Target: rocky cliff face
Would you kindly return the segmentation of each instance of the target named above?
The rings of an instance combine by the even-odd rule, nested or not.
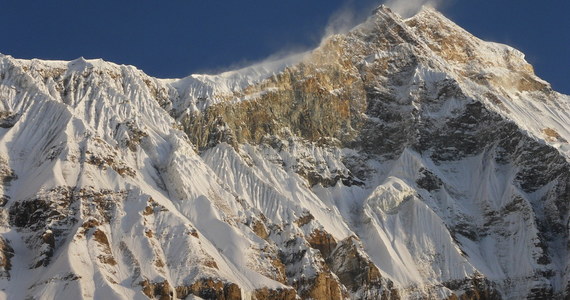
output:
[[[19,299],[77,298],[116,299],[150,298],[163,299],[542,299],[570,297],[569,249],[570,157],[570,97],[556,93],[535,75],[521,53],[510,47],[479,40],[428,7],[408,20],[380,6],[367,21],[345,34],[328,37],[315,51],[289,59],[216,75],[194,75],[178,80],[155,79],[132,67],[95,60],[56,61],[22,60],[0,55],[0,245],[0,298]]]

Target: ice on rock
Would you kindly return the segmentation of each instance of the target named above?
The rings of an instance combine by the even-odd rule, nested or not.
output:
[[[406,20],[382,6],[370,18],[347,33],[330,36],[313,51],[215,75],[196,74],[180,79],[154,79],[134,67],[81,58],[71,61],[20,60],[0,54],[0,228],[0,299],[144,299],[148,298],[225,299],[397,299],[450,298],[481,294],[490,299],[565,298],[569,290],[568,228],[570,189],[570,97],[555,92],[535,74],[518,49],[477,39],[429,7]]]

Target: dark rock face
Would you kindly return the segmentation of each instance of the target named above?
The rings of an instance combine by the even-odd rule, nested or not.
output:
[[[12,265],[11,260],[14,255],[14,251],[12,247],[10,246],[9,241],[5,239],[2,237],[0,237],[0,278],[3,278],[10,279],[10,272],[12,268]]]
[[[16,202],[11,205],[8,210],[9,220],[10,225],[21,230],[27,234],[26,242],[31,249],[39,249],[35,260],[29,268],[38,268],[49,264],[56,248],[67,237],[68,233],[60,228],[75,224],[76,220],[75,217],[76,209],[74,205],[74,201],[69,188],[62,187],[62,188],[52,190],[46,193],[41,195],[36,199],[24,201]]]
[[[10,209],[10,223],[15,226],[20,227],[30,227],[31,229],[35,229],[46,226],[45,225],[46,218],[50,207],[49,203],[41,200],[34,201],[16,202]]]
[[[253,299],[258,300],[293,300],[298,299],[296,294],[294,290],[292,289],[278,289],[274,290],[266,288],[262,288],[255,291]]]
[[[447,299],[449,299],[482,300],[484,299],[495,300],[503,299],[501,295],[495,288],[493,283],[477,274],[471,279],[453,281],[445,283],[445,286],[455,293]]]
[[[418,187],[425,189],[431,192],[437,190],[441,188],[443,183],[441,179],[439,178],[434,174],[428,170],[424,168],[420,169],[420,175],[421,177],[416,180]]]
[[[360,295],[356,298],[365,299],[400,299],[398,292],[391,281],[383,278],[378,268],[363,253],[360,245],[356,237],[349,237],[339,243],[335,250],[328,257],[327,262],[333,272],[338,276],[341,283],[354,295]]]
[[[14,126],[17,122],[20,116],[16,113],[15,113],[8,111],[1,111],[0,114],[0,127],[3,128],[10,128]]]

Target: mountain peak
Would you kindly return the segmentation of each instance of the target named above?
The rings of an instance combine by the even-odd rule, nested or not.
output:
[[[393,13],[391,9],[387,5],[383,4],[381,4],[373,10],[373,14],[382,13]]]
[[[84,57],[80,57],[76,59],[68,62],[67,65],[68,70],[73,71],[83,71],[96,68],[97,69],[113,69],[119,67],[113,63],[107,62],[102,59],[85,59]]]
[[[194,75],[178,80],[153,78],[133,68],[82,58],[69,62],[13,59],[0,54],[0,203],[0,298],[100,298],[119,299],[157,298],[256,299],[376,299],[455,298],[482,294],[491,299],[568,298],[570,261],[564,246],[569,241],[570,157],[570,98],[555,92],[533,74],[519,52],[507,46],[486,42],[467,33],[430,7],[405,20],[382,5],[367,21],[345,34],[334,35],[311,53],[215,75]]]

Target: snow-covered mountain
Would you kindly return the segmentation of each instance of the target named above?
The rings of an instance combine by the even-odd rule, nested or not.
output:
[[[21,60],[0,54],[0,273],[0,299],[378,299],[561,299],[570,297],[569,217],[570,185],[570,97],[551,90],[550,85],[537,77],[520,52],[505,45],[481,41],[428,7],[409,19],[403,19],[382,5],[365,22],[347,33],[331,36],[312,52],[217,75],[194,75],[181,79],[156,79],[135,68],[97,60],[52,61]]]

